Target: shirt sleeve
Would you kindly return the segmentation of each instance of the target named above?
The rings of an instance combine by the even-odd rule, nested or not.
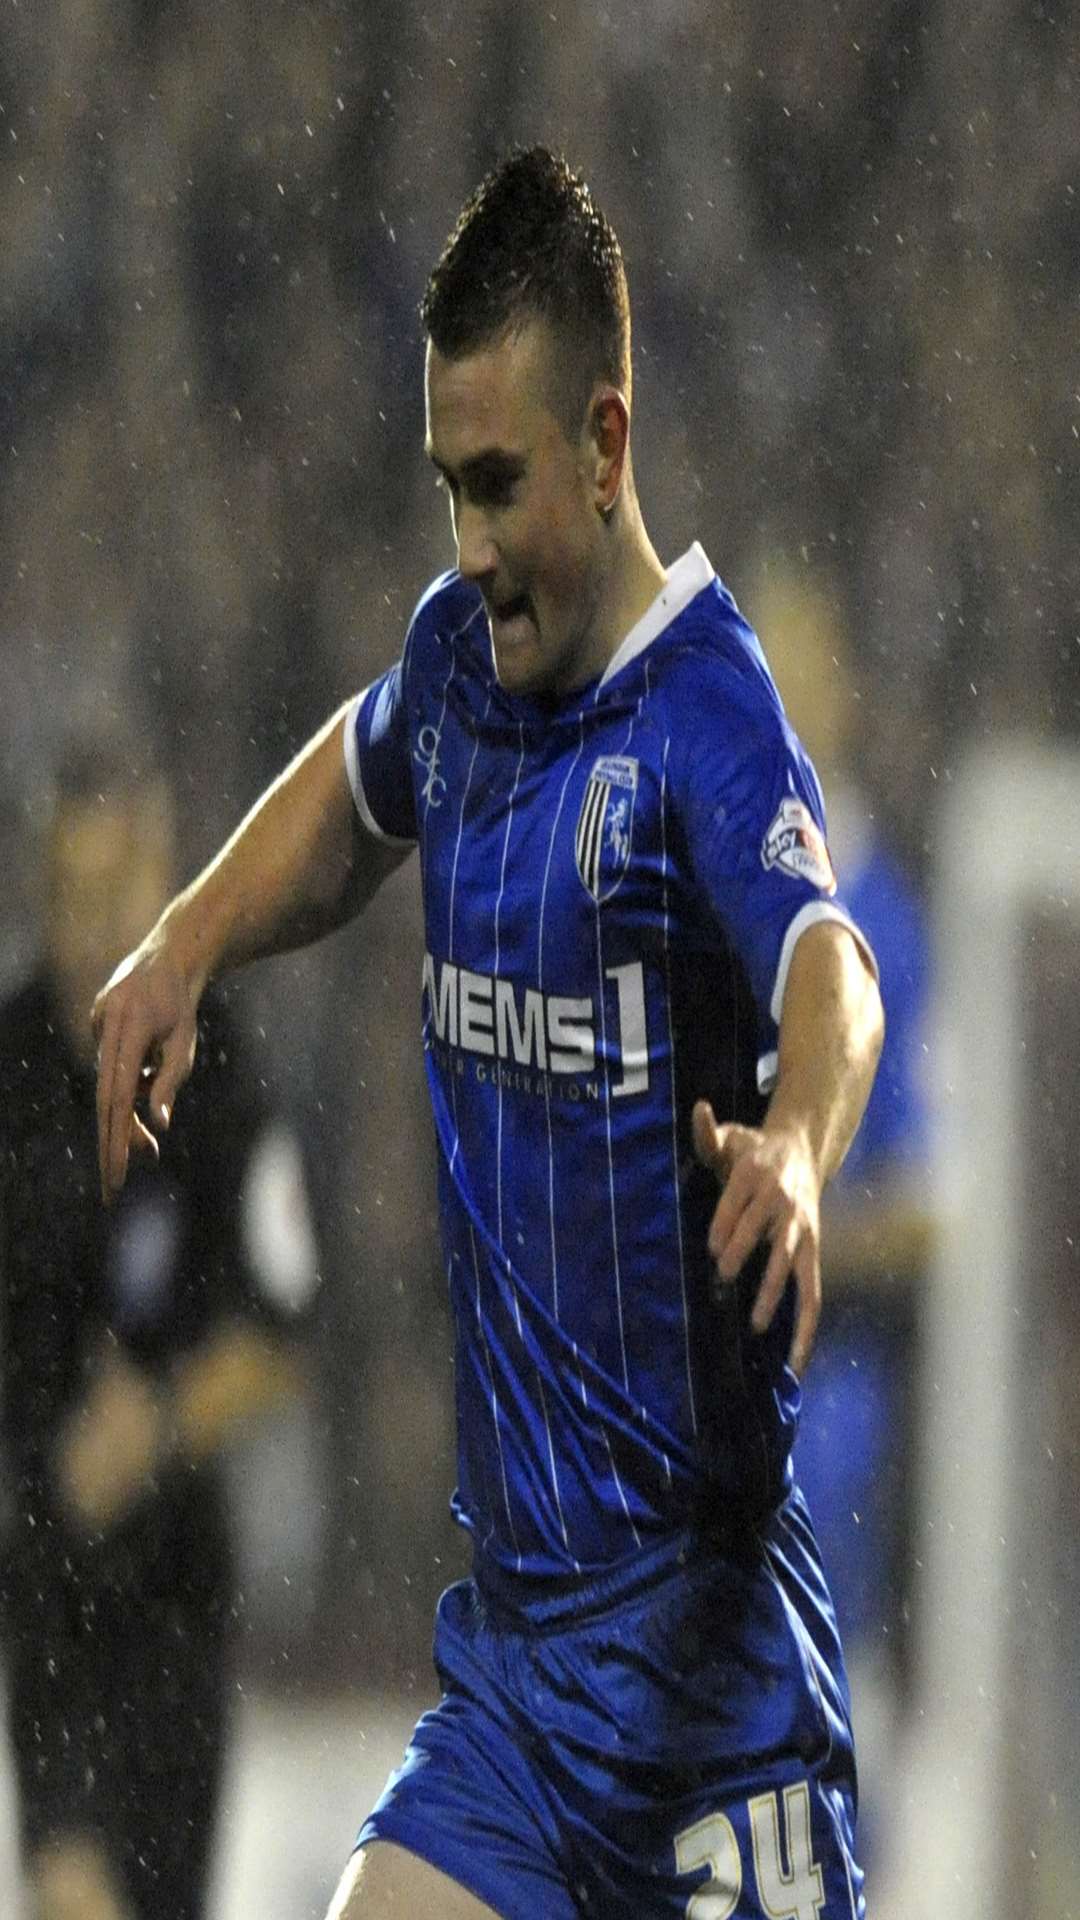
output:
[[[873,952],[839,894],[826,839],[823,799],[814,769],[779,708],[763,692],[760,700],[733,699],[729,675],[709,665],[696,686],[692,730],[675,759],[679,809],[688,838],[691,872],[710,910],[746,971],[759,1015],[757,1078],[760,1091],[768,1094],[776,1082],[779,1026],[788,973],[797,941],[812,924],[830,920],[848,924],[877,975]]]
[[[376,837],[392,845],[411,846],[417,839],[415,801],[407,719],[403,694],[404,668],[403,660],[383,674],[358,695],[348,712],[345,730],[346,767],[357,811],[365,827]]]

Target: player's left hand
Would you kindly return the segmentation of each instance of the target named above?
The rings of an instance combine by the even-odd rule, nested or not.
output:
[[[733,1283],[751,1252],[765,1239],[771,1250],[751,1315],[752,1329],[761,1334],[769,1327],[790,1278],[794,1278],[798,1298],[789,1365],[800,1376],[809,1362],[821,1309],[820,1240],[820,1179],[807,1143],[794,1130],[752,1128],[736,1123],[719,1124],[708,1101],[698,1101],[693,1110],[693,1137],[696,1156],[724,1184],[709,1230],[708,1245],[720,1286]]]

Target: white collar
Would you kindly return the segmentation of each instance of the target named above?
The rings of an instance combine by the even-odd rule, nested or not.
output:
[[[699,542],[695,542],[667,571],[666,583],[645,613],[626,635],[612,656],[599,682],[601,687],[657,638],[660,634],[715,577],[714,570]]]

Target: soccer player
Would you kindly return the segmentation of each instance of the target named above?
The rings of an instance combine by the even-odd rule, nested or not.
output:
[[[335,1920],[426,1914],[560,1920],[582,1915],[845,1918],[864,1912],[853,1838],[855,1783],[847,1693],[833,1613],[789,1455],[819,1307],[819,1197],[859,1123],[880,1045],[882,1020],[872,957],[836,896],[815,774],[787,725],[759,646],[698,545],[663,567],[644,528],[630,461],[630,316],[619,244],[583,182],[545,149],[514,154],[473,193],[425,294],[427,452],[449,497],[458,563],[420,599],[399,662],[325,725],[97,1000],[101,1173],[107,1198],[122,1186],[131,1145],[153,1146],[192,1062],[198,997],[216,972],[340,925],[416,845],[424,903],[423,1036],[438,1141],[441,1224],[455,1320],[459,1472],[454,1509],[473,1539],[474,1573],[439,1602],[434,1652],[442,1691],[362,1830],[331,1910]],[[144,1062],[154,1064],[148,1128],[132,1104]]]

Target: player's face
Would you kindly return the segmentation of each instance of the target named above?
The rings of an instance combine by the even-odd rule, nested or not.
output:
[[[537,322],[494,344],[452,360],[429,345],[426,364],[427,451],[449,493],[460,572],[479,586],[489,614],[496,670],[501,683],[511,692],[563,694],[593,678],[606,663],[596,619],[602,581],[601,523],[594,492],[594,448],[585,419],[577,442],[554,411],[555,344],[547,325]]]

